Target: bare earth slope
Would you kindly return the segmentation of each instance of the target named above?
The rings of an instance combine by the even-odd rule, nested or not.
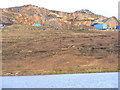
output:
[[[117,71],[118,59],[118,55],[117,57],[118,50],[117,39],[118,39],[117,35],[118,33],[114,31],[109,31],[111,32],[105,31],[89,31],[69,30],[56,30],[50,29],[52,30],[48,30],[30,29],[25,29],[24,26],[19,26],[19,28],[13,27],[12,30],[6,30],[11,28],[4,28],[3,36],[2,40],[3,46],[3,75],[32,75],[45,74],[76,73],[97,72],[106,72]]]

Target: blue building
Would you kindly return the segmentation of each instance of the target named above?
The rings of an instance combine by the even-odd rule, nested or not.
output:
[[[97,29],[102,29],[100,30],[104,29],[107,29],[107,25],[105,24],[100,24],[96,23],[98,24],[93,24],[93,26]]]
[[[6,25],[2,24],[0,24],[0,27],[8,27]]]
[[[39,23],[35,23],[31,26],[41,26],[41,24]]]
[[[116,29],[120,29],[120,26],[116,26]]]

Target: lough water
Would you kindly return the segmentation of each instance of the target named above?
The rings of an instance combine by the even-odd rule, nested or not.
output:
[[[53,75],[47,75],[31,76],[14,76],[0,77],[1,79],[2,77],[2,88],[118,88],[118,72],[114,72],[110,73],[97,73],[81,74],[69,74]]]

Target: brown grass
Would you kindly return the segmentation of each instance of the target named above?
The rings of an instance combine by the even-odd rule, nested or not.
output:
[[[3,29],[3,38],[2,36],[3,42],[3,75],[31,75],[52,74],[56,74],[77,73],[82,73],[103,72],[113,72],[118,70],[117,65],[118,65],[118,61],[117,52],[118,52],[117,41],[118,37],[117,36],[117,32],[113,31],[89,31],[69,30],[54,30],[43,27],[39,28],[40,27],[19,26],[12,26]],[[45,30],[41,29],[43,28],[47,30]]]

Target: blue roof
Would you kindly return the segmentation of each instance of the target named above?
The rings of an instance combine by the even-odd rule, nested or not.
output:
[[[0,26],[5,26],[2,24],[0,24]]]
[[[2,24],[0,24],[0,27],[8,27],[6,25]]]
[[[41,24],[39,23],[35,23],[31,26],[41,26]]]
[[[116,29],[120,29],[120,26],[116,26]]]
[[[94,27],[98,29],[107,29],[107,25],[105,24],[95,24]]]

